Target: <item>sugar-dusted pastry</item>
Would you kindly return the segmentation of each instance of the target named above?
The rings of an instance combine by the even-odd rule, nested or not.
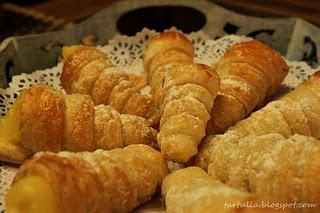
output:
[[[151,85],[151,80],[154,73],[158,67],[175,61],[184,62],[186,61],[191,62],[193,61],[194,53],[194,48],[191,42],[182,34],[177,32],[171,31],[167,31],[155,36],[148,42],[147,47],[144,53],[143,58],[143,64],[150,83]],[[155,60],[153,59],[158,58]]]
[[[237,143],[238,140],[250,134],[261,135],[269,133],[277,133],[287,138],[295,133],[303,135],[310,136],[320,139],[320,72],[318,71],[307,80],[302,83],[294,90],[285,95],[278,100],[271,102],[261,109],[253,113],[247,118],[239,122],[233,127],[232,127],[222,135],[215,137],[210,137],[203,142],[199,153],[196,160],[196,165],[206,169],[209,163],[211,163],[212,150],[217,140],[221,140],[227,142]]]
[[[214,134],[217,133],[223,133],[226,129],[247,116],[255,109],[264,105],[266,101],[270,96],[274,95],[283,80],[287,74],[289,69],[287,65],[280,55],[271,48],[261,42],[256,40],[254,40],[234,45],[228,50],[222,59],[221,59],[214,66],[221,80],[220,89],[213,108],[211,112],[211,119],[208,125],[208,133]]]
[[[214,144],[212,143],[210,163],[208,171],[211,175],[230,186],[238,189],[263,195],[267,195],[271,196],[277,200],[282,200],[291,203],[302,203],[317,204],[316,207],[308,208],[303,212],[319,212],[320,208],[319,204],[320,198],[320,140],[309,136],[295,135],[291,136],[287,139],[279,134],[268,134],[259,136],[251,135],[238,140],[236,143],[224,140],[220,135],[213,136]]]
[[[48,152],[44,152],[38,153],[32,158],[22,165],[14,179],[12,187],[6,195],[6,212],[11,213],[15,212],[34,213],[42,212],[55,213],[105,213],[109,212],[118,213],[129,212],[139,205],[151,199],[154,193],[159,189],[164,178],[168,174],[168,169],[166,164],[159,152],[146,145],[137,144],[128,146],[122,149],[115,149],[107,151],[102,150],[98,150],[92,153],[86,152],[79,153],[63,152],[56,154]]]
[[[140,94],[139,90],[128,74],[116,67],[112,65],[108,59],[106,54],[100,51],[96,48],[78,45],[78,46],[63,47],[63,51],[64,63],[61,78],[62,85],[68,94],[78,93],[90,95],[96,105],[102,104],[111,106],[121,113],[137,115],[146,118],[151,125],[157,125],[159,122],[159,111],[155,106],[151,98],[145,95]]]
[[[160,122],[160,130],[158,136],[158,143],[165,158],[179,162],[186,162],[199,151],[197,148],[205,134],[205,131],[207,122],[210,118],[208,106],[211,101],[211,106],[217,93],[219,84],[219,79],[212,69],[207,66],[199,64],[191,64],[180,64],[168,72],[165,78],[163,91],[165,95],[162,116]]]
[[[112,107],[103,105],[95,106],[90,96],[80,94],[64,95],[59,91],[45,85],[35,85],[23,92],[17,99],[13,106],[8,113],[0,122],[1,126],[0,135],[0,159],[6,161],[14,163],[20,163],[32,153],[45,150],[54,152],[63,150],[76,151],[92,151],[99,148],[104,149],[111,149],[139,143],[153,145],[156,143],[156,131],[148,126],[146,119],[134,115],[120,114]]]
[[[158,135],[158,143],[164,158],[179,162],[186,162],[197,153],[197,148],[201,140],[205,135],[205,131],[207,122],[210,118],[210,112],[219,87],[219,79],[215,71],[206,65],[192,63],[193,50],[193,46],[182,34],[175,32],[165,32],[151,39],[147,47],[144,57],[144,64],[152,90],[152,95],[156,103],[160,108],[162,116],[160,122],[160,131]]]
[[[163,90],[165,77],[168,71],[172,69],[177,65],[183,63],[192,63],[194,55],[194,48],[192,44],[188,40],[185,36],[180,33],[176,32],[168,31],[153,37],[149,42],[145,51],[143,58],[143,63],[146,75],[147,75],[148,81],[151,87],[151,91],[152,97],[158,107],[161,107],[163,100],[164,96],[164,92]]]
[[[162,186],[162,194],[165,199],[166,209],[166,213],[199,213],[197,212],[206,213],[224,213],[247,212],[274,212],[276,208],[262,208],[262,201],[271,201],[265,197],[247,193],[227,186],[208,174],[199,167],[189,167],[174,172],[168,175],[165,179]],[[280,209],[287,213],[287,209]]]

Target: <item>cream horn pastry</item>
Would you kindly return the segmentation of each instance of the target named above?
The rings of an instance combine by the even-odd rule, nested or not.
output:
[[[90,96],[80,94],[64,95],[59,91],[45,85],[35,85],[23,92],[17,99],[5,117],[0,120],[0,159],[4,161],[15,163],[20,163],[33,153],[40,151],[51,151],[55,152],[63,150],[74,151],[92,151],[96,149],[107,149],[120,148],[128,145],[141,143],[153,146],[156,144],[156,138],[157,132],[149,126],[147,120],[138,116],[126,114],[121,114],[112,107],[103,105],[95,106]]]
[[[296,134],[287,138],[279,134],[273,133],[259,136],[251,135],[240,139],[235,143],[223,140],[217,136],[212,138],[213,144],[208,173],[229,186],[238,189],[242,191],[256,193],[260,195],[270,196],[276,200],[281,200],[290,203],[302,203],[315,204],[316,206],[303,209],[294,209],[298,212],[319,212],[320,208],[320,178],[319,174],[320,170],[320,141],[313,137],[300,135]]]
[[[212,150],[217,140],[221,140],[227,142],[237,143],[238,140],[250,134],[258,135],[262,135],[270,133],[276,133],[280,134],[286,138],[294,134],[310,136],[320,139],[320,72],[318,71],[292,91],[288,93],[279,99],[271,102],[259,110],[253,113],[247,118],[239,122],[223,134],[215,137],[208,137],[201,145],[200,151],[196,159],[196,165],[206,169],[211,162]]]
[[[159,107],[162,115],[160,122],[160,131],[158,135],[158,143],[164,158],[179,162],[186,162],[198,152],[197,148],[202,139],[205,135],[205,131],[207,122],[210,118],[210,112],[219,87],[219,78],[216,72],[208,66],[201,64],[196,64],[192,62],[193,52],[193,46],[182,34],[175,32],[165,32],[152,38],[148,44],[144,57],[144,64],[152,90],[152,96]]]
[[[215,69],[221,79],[220,89],[213,108],[211,112],[211,119],[208,125],[208,133],[213,134],[222,133],[229,127],[248,116],[252,111],[264,105],[268,99],[276,93],[281,83],[288,73],[289,68],[281,55],[268,46],[257,40],[250,41],[237,44],[231,47],[225,54],[214,66]]]
[[[122,213],[129,212],[139,205],[151,199],[155,192],[159,189],[164,178],[168,174],[168,169],[166,164],[159,152],[146,145],[138,144],[128,146],[123,149],[119,148],[107,151],[103,150],[97,150],[94,152],[86,152],[74,153],[65,151],[60,153],[42,152],[38,153],[33,157],[22,165],[14,179],[12,186],[6,196],[6,212],[11,213],[23,212],[24,213],[36,213],[40,212],[57,213],[70,213],[74,212],[81,213],[105,213],[109,212],[118,213]]]
[[[68,94],[78,93],[90,95],[96,105],[102,104],[111,106],[121,113],[128,114],[132,114],[146,118],[153,127],[159,123],[159,112],[151,98],[148,96],[141,94],[138,88],[127,73],[112,65],[106,54],[95,48],[81,45],[76,46],[67,46],[63,48],[63,53],[64,61],[62,73],[60,80],[63,87]]]
[[[276,209],[268,208],[264,208],[261,206],[263,202],[271,201],[271,199],[266,197],[241,191],[230,187],[224,184],[215,178],[207,174],[205,171],[198,167],[190,167],[173,172],[165,178],[162,187],[162,194],[165,200],[166,208],[166,213],[186,213],[184,212],[193,213],[224,213],[247,212],[260,212],[258,213],[267,212],[274,212]],[[290,212],[285,209],[283,212]]]

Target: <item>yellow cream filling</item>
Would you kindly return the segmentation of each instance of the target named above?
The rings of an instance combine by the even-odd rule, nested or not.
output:
[[[75,45],[73,46],[64,46],[62,49],[62,55],[64,60],[65,60],[71,56],[74,52],[82,48],[82,46],[80,45]]]
[[[4,117],[0,119],[0,143],[3,144],[18,144],[20,141],[20,116],[21,100],[21,96],[19,96],[14,103],[7,113]]]
[[[34,175],[30,175],[24,177],[14,184],[11,189],[7,193],[5,198],[6,204],[6,212],[9,213],[57,213],[58,211],[55,198],[51,188],[49,184],[42,177]]]

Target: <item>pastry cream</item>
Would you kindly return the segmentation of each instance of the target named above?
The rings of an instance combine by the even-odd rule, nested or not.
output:
[[[19,114],[20,116],[21,100],[20,95],[16,100],[13,105],[4,117],[0,119],[0,143],[6,143],[15,144],[19,143],[20,139],[20,133],[19,129],[20,123],[20,119]]]
[[[42,177],[34,175],[30,175],[24,177],[14,184],[6,195],[6,213],[40,213],[44,212],[49,213],[54,213],[58,211],[54,195],[50,186]]]
[[[65,60],[71,56],[74,52],[81,48],[81,45],[75,45],[73,46],[64,46],[62,49],[62,55]]]

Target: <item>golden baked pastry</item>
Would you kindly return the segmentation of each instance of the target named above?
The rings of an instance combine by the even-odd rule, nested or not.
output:
[[[159,152],[148,146],[139,144],[140,145],[131,145],[122,149],[115,149],[108,151],[98,150],[92,153],[86,152],[79,153],[63,152],[56,154],[48,152],[44,152],[38,153],[32,158],[22,165],[14,179],[12,187],[6,195],[6,212],[17,212],[32,213],[45,212],[52,213],[71,212],[84,213],[129,212],[139,205],[149,200],[161,185],[162,181],[168,172],[167,166]]]
[[[64,95],[60,92],[46,85],[35,85],[23,92],[5,117],[1,121],[0,139],[1,138],[0,146],[5,148],[0,150],[0,159],[4,161],[15,163],[20,163],[32,153],[43,150],[56,152],[61,150],[78,151],[92,151],[99,148],[104,149],[111,149],[139,143],[151,145],[155,145],[157,132],[149,126],[145,119],[134,115],[120,114],[112,107],[103,105],[95,106],[91,98],[87,95],[78,94]]]
[[[160,130],[158,136],[158,143],[165,158],[179,162],[186,162],[199,151],[197,148],[205,134],[205,131],[207,122],[210,118],[209,112],[210,112],[205,104],[213,101],[216,96],[218,90],[219,80],[218,76],[207,66],[199,64],[180,64],[168,72],[164,82],[165,98],[162,115],[160,122]],[[207,96],[199,98],[204,92]],[[205,97],[209,98],[201,102],[201,100]]]
[[[146,78],[127,74],[112,65],[105,54],[97,49],[80,45],[63,48],[64,65],[61,80],[63,87],[70,95],[65,95],[47,86],[37,85],[22,93],[4,118],[0,120],[0,160],[16,163],[20,163],[34,153],[43,150],[57,151],[66,150],[79,153],[65,152],[56,153],[46,152],[38,153],[21,167],[6,198],[6,212],[46,212],[50,213],[65,212],[129,212],[139,205],[151,199],[165,178],[162,188],[162,194],[166,203],[166,212],[275,212],[272,208],[226,208],[227,203],[243,203],[258,204],[263,201],[317,203],[320,199],[319,171],[320,137],[320,71],[294,90],[277,101],[272,102],[243,121],[252,111],[263,106],[270,96],[274,95],[288,71],[288,67],[280,55],[264,44],[255,40],[234,45],[213,68],[193,62],[194,47],[182,34],[175,32],[165,32],[152,38],[148,44],[143,59]],[[209,175],[199,167],[191,167],[174,172],[166,177],[168,169],[163,158],[185,163],[198,152],[198,146],[206,133],[221,133],[234,124],[225,134],[210,136],[205,139],[196,158],[196,165],[208,171]],[[139,86],[145,85],[145,78],[151,86],[152,99],[139,93]],[[156,138],[162,154],[145,145],[155,146]],[[160,134],[149,126],[158,125],[160,120]],[[79,152],[80,151],[93,151],[100,148],[111,151]],[[302,211],[319,212],[319,207]],[[283,212],[292,212],[289,208]]]
[[[148,43],[143,58],[143,63],[144,67],[148,80],[151,90],[152,97],[155,103],[158,107],[162,106],[163,99],[165,95],[163,90],[164,82],[166,76],[168,71],[172,69],[177,65],[181,63],[192,63],[194,55],[194,49],[192,44],[188,40],[185,36],[179,33],[168,31],[170,32],[165,32],[153,37]]]
[[[130,80],[130,76],[123,71],[112,65],[110,61],[108,60],[107,55],[95,48],[78,45],[79,46],[64,47],[63,50],[64,63],[61,78],[62,85],[68,94],[78,93],[90,95],[96,105],[102,104],[111,106],[121,113],[127,114],[131,114],[143,117],[147,119],[151,126],[156,126],[159,122],[159,113],[151,98],[145,95],[140,94],[140,92],[133,81]]]
[[[250,194],[227,186],[208,174],[198,167],[189,167],[169,174],[165,179],[162,186],[162,193],[165,200],[166,208],[166,213],[186,213],[184,212],[193,213],[224,213],[247,212],[274,212],[275,209],[258,207],[262,205],[262,201],[270,201],[267,197],[259,196],[261,195]],[[256,204],[257,208],[253,208]],[[235,207],[231,206],[235,205]]]
[[[158,135],[158,143],[162,153],[165,158],[179,162],[186,162],[197,153],[197,148],[201,140],[205,135],[206,124],[210,117],[209,113],[211,109],[219,87],[219,79],[215,71],[206,65],[192,63],[193,51],[193,46],[182,34],[175,32],[166,32],[152,38],[148,44],[144,57],[144,64],[145,70],[148,74],[149,82],[152,88],[151,90],[152,96],[160,110],[162,115],[160,122],[160,131]]]
[[[151,80],[153,73],[157,67],[174,61],[187,61],[192,62],[194,55],[194,48],[191,42],[182,34],[177,32],[171,31],[167,31],[155,36],[148,42],[147,47],[144,53],[143,58],[143,65],[149,80],[149,84],[151,84]],[[172,50],[176,53],[170,52],[166,53],[162,53],[163,52],[168,50]],[[154,58],[159,58],[159,60],[154,60]],[[164,54],[159,56],[159,53]]]
[[[245,42],[232,46],[225,54],[223,58],[218,61],[214,66],[221,80],[220,89],[213,108],[211,112],[211,119],[208,123],[208,133],[211,134],[222,133],[229,127],[233,125],[238,121],[246,117],[255,109],[264,105],[266,101],[270,96],[274,95],[283,80],[286,76],[289,69],[282,56],[266,45],[261,42],[256,40]]]
[[[297,202],[302,203],[317,204],[320,199],[320,141],[313,137],[298,135],[291,136],[287,139],[279,134],[269,134],[257,136],[253,134],[235,141],[227,141],[217,135],[212,137],[213,144],[211,150],[211,155],[208,173],[231,187],[245,191],[259,194],[272,196],[275,200],[282,200],[291,203]],[[319,212],[320,206],[314,208],[305,208],[313,212]]]
[[[215,137],[210,137],[203,142],[196,160],[196,165],[206,169],[211,162],[212,150],[215,144],[218,139],[226,142],[235,142],[249,134],[262,135],[270,133],[277,133],[287,138],[291,135],[296,134],[311,136],[320,139],[320,78],[320,72],[318,71],[307,80],[300,84],[297,88],[275,101],[271,102],[261,109],[253,113],[247,118],[239,122],[234,126],[232,127],[222,135]]]

